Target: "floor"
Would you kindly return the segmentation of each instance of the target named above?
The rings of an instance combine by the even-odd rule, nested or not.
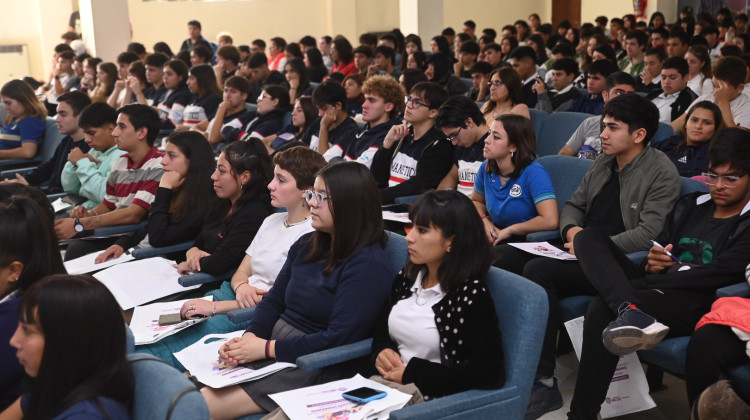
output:
[[[618,420],[658,420],[689,419],[689,412],[684,381],[669,374],[664,374],[664,388],[650,394],[656,403],[657,407],[644,411],[614,418]],[[572,396],[574,387],[578,364],[579,363],[573,351],[557,358],[557,366],[555,375],[558,379],[559,388],[563,396],[564,408],[545,414],[539,420],[565,420]]]

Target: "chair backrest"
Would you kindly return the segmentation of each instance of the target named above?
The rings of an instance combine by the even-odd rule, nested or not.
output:
[[[564,205],[579,186],[583,177],[593,164],[593,160],[585,159],[581,159],[576,157],[555,155],[539,157],[536,161],[545,168],[551,178],[558,205],[558,210],[561,211]]]
[[[542,126],[540,135],[537,138],[537,155],[541,156],[556,155],[584,120],[592,116],[590,114],[574,112],[558,112],[547,115]]]
[[[473,80],[470,78],[465,78],[461,77],[463,78],[459,78],[464,85],[466,86],[467,90],[469,90],[473,89]]]
[[[535,130],[535,134],[538,140],[541,134],[543,125],[545,120],[547,116],[547,113],[541,110],[535,109],[531,108],[533,109],[529,109],[530,117]]]
[[[291,125],[292,115],[292,113],[290,112],[286,112],[288,113],[285,113],[282,119],[282,128],[284,128],[290,125]]]
[[[209,413],[205,400],[193,383],[172,366],[156,357],[141,353],[128,354],[135,378],[134,401],[132,415],[134,420],[177,419],[200,420],[209,418]]]
[[[703,183],[695,179],[683,177],[679,177],[681,178],[681,185],[680,194],[681,196],[695,192],[708,192],[708,187]]]
[[[60,132],[54,117],[46,117],[46,126],[38,155],[42,162],[49,160],[54,154],[56,148],[61,142],[64,137]]]
[[[548,301],[546,293],[542,287],[518,275],[493,267],[488,272],[484,279],[495,303],[499,327],[502,337],[506,371],[506,383],[504,387],[516,386],[523,401],[517,406],[521,413],[503,413],[503,418],[523,418],[524,413],[531,390],[540,355],[548,313]]]
[[[653,145],[662,141],[674,135],[674,130],[670,125],[660,121],[658,129],[650,141],[649,145]]]
[[[392,263],[394,269],[397,274],[404,266],[407,260],[408,252],[408,246],[406,242],[405,237],[393,232],[387,231],[388,240],[385,251]]]

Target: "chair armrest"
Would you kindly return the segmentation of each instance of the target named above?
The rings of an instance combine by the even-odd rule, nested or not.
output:
[[[733,285],[724,287],[717,290],[716,295],[718,297],[742,297],[746,298],[750,297],[750,285],[747,283],[741,283]]]
[[[236,324],[243,323],[241,322],[249,321],[252,317],[257,306],[253,306],[251,307],[243,308],[231,311],[227,313],[227,318],[232,322]]]
[[[419,419],[452,417],[456,418],[467,411],[478,409],[507,401],[516,398],[520,398],[517,386],[508,386],[497,390],[471,390],[439,398],[420,404],[407,407],[394,411],[389,414],[389,418],[393,420]]]
[[[14,179],[16,174],[19,174],[24,176],[33,170],[37,168],[35,167],[26,167],[22,168],[18,168],[14,169],[4,170],[0,172],[0,178],[12,178]]]
[[[185,251],[189,249],[193,245],[193,241],[189,241],[164,247],[152,247],[140,248],[134,249],[131,255],[136,259],[143,259],[172,253],[181,251]]]
[[[413,195],[409,196],[405,196],[394,198],[394,202],[398,204],[410,204],[415,201],[421,196],[419,195]]]
[[[192,274],[179,277],[178,281],[182,286],[187,287],[197,285],[210,283],[227,280],[231,278],[233,272],[226,273],[219,275],[214,275],[206,273],[201,272]]]
[[[61,192],[63,193],[56,193],[47,195],[47,197],[50,201],[51,202],[64,197],[68,195],[66,192]]]
[[[94,229],[94,236],[104,237],[127,233],[141,228],[146,226],[147,222],[143,220],[142,222],[135,224],[120,225],[103,227]]]
[[[541,242],[553,240],[560,238],[560,234],[558,230],[550,230],[544,231],[534,232],[526,235],[526,242]]]
[[[310,371],[337,364],[369,355],[371,351],[372,339],[370,338],[358,342],[310,354],[297,358],[296,365],[300,368]]]
[[[0,160],[0,168],[7,168],[20,167],[24,166],[27,167],[31,165],[36,165],[41,163],[41,156],[36,156],[36,157],[29,159],[11,158],[13,159],[4,159]]]

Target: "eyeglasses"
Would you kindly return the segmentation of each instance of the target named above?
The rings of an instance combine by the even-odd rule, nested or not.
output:
[[[733,188],[737,187],[737,184],[744,175],[740,176],[734,175],[721,175],[710,173],[705,172],[700,175],[702,175],[707,185],[715,186],[721,178],[723,185],[727,188]]]
[[[454,141],[458,141],[458,137],[462,128],[463,127],[459,127],[459,129],[453,134],[448,136],[448,139],[453,142]]]
[[[265,99],[273,99],[270,96],[261,94],[257,99],[257,102],[260,102]]]
[[[410,96],[406,96],[404,100],[405,104],[408,105],[411,103],[413,108],[418,109],[422,106],[424,106],[428,108],[432,108],[431,106],[424,103],[417,99]]]
[[[311,190],[306,190],[304,191],[306,202],[313,202],[316,208],[321,207],[324,202],[331,198],[328,195],[318,192]]]
[[[490,88],[494,86],[499,88],[499,87],[503,85],[503,82],[499,80],[495,80],[497,81],[491,81],[487,83],[487,86]]]

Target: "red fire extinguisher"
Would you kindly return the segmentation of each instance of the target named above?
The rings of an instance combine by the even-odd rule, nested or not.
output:
[[[647,0],[633,0],[634,11],[634,15],[636,19],[645,19],[646,17],[645,11],[647,6]]]

